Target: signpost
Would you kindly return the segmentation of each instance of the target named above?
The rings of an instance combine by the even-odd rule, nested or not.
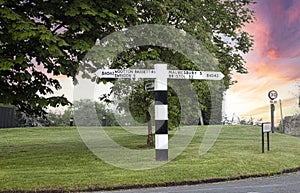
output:
[[[274,103],[276,103],[276,101],[273,101],[278,97],[278,93],[274,90],[272,90],[268,92],[268,96],[270,100],[270,104],[271,118],[271,122],[266,123],[262,123],[262,153],[264,153],[264,134],[267,133],[267,150],[270,151],[270,145],[269,134],[270,132],[274,133],[274,115],[275,107]]]
[[[271,90],[270,92],[269,90],[268,96],[271,101],[270,100],[271,105],[270,103],[271,120],[271,128],[273,134],[274,132],[274,115],[275,107],[274,103],[277,101],[273,101],[277,98],[278,94],[275,90]]]
[[[263,123],[262,126],[262,153],[264,153],[264,142],[265,144],[264,139],[264,133],[267,133],[267,150],[270,151],[270,147],[269,134],[271,131],[271,124],[269,123]]]
[[[101,69],[96,72],[96,75],[100,78],[126,78],[130,79],[141,78],[156,78],[157,73],[155,69]],[[166,75],[168,79],[188,79],[209,80],[221,80],[224,76],[221,72],[209,71],[200,71],[178,70],[166,70],[167,74]]]
[[[210,80],[221,80],[224,76],[221,72],[209,71],[201,71],[179,70],[167,70],[167,64],[156,64],[154,69],[102,69],[98,70],[95,74],[100,78],[126,78],[131,79],[144,78],[155,79],[154,85],[155,103],[155,138],[156,160],[159,161],[163,161],[168,160],[168,110],[167,87],[167,79],[187,79]],[[151,85],[146,86],[146,91],[148,87],[150,89]]]

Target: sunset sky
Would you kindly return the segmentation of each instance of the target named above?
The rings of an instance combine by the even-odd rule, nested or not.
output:
[[[254,37],[255,43],[253,51],[245,55],[246,65],[249,72],[247,75],[234,74],[234,78],[239,82],[231,87],[227,93],[225,101],[226,105],[225,112],[230,116],[235,113],[244,118],[263,118],[264,121],[269,121],[269,100],[267,96],[268,92],[273,89],[277,91],[279,95],[277,99],[282,99],[283,116],[295,114],[299,110],[297,107],[297,97],[300,93],[300,89],[298,87],[300,79],[300,0],[259,0],[254,7],[256,19],[255,23],[250,24],[246,26],[246,30]],[[278,120],[280,115],[279,104],[277,104],[275,113]]]
[[[300,111],[297,106],[298,100],[300,80],[300,4],[300,0],[257,0],[259,2],[254,7],[256,20],[255,23],[249,24],[245,28],[250,34],[254,36],[255,43],[253,51],[244,56],[246,62],[246,66],[248,70],[249,74],[234,74],[233,78],[239,82],[234,85],[227,91],[224,102],[224,113],[231,117],[234,113],[240,117],[248,120],[251,116],[255,119],[263,118],[263,121],[269,121],[269,107],[270,101],[267,95],[270,90],[276,90],[279,94],[278,99],[282,99],[283,116],[292,115]],[[63,89],[58,94],[64,94],[71,100],[80,98],[80,96],[73,96],[72,92],[73,87],[70,79],[61,79]],[[280,115],[279,105],[277,102],[275,115],[278,122]],[[101,89],[97,91],[101,92]]]

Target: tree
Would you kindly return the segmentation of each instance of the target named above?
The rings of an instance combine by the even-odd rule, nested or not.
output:
[[[47,116],[47,120],[51,121],[50,122],[50,125],[53,126],[69,126],[70,124],[71,113],[71,109],[69,108],[67,109],[62,113],[56,112],[47,112],[49,113],[45,116]]]
[[[204,112],[204,120],[206,124],[221,124],[222,114],[221,110],[224,91],[230,87],[235,81],[231,79],[231,72],[234,70],[240,73],[246,73],[247,71],[244,66],[244,61],[241,54],[249,52],[253,44],[252,38],[248,33],[243,31],[243,25],[253,21],[253,12],[248,6],[255,2],[251,1],[228,0],[222,1],[172,1],[170,0],[163,3],[156,1],[141,3],[137,8],[137,13],[143,12],[140,17],[142,21],[149,21],[149,23],[156,23],[174,26],[179,29],[182,29],[196,38],[202,41],[206,49],[215,55],[219,62],[219,68],[225,76],[223,84],[215,83],[214,91],[210,92],[207,84],[203,81],[193,81],[193,85],[198,95],[200,107]],[[163,61],[167,63],[172,64],[181,69],[194,70],[195,66],[192,62],[181,53],[175,52],[171,49],[165,47],[153,46],[140,46],[132,48],[121,53],[115,58],[108,54],[107,57],[98,58],[89,57],[95,59],[99,64],[103,63],[103,66],[90,66],[90,68],[86,68],[87,72],[95,72],[97,69],[105,66],[113,68],[128,68],[135,65],[139,61],[152,60]],[[136,93],[136,97],[141,96],[140,101],[144,101],[146,93],[141,94],[137,89],[131,88]],[[116,86],[112,91],[114,97],[119,94],[117,91],[122,87]],[[144,102],[143,107],[144,115],[147,114],[148,102]],[[174,110],[169,112],[175,115],[171,117],[175,119],[181,115]],[[111,57],[112,64],[107,64],[102,60]],[[201,68],[195,70],[203,70],[208,63],[204,61],[199,61],[204,63]],[[141,34],[129,34],[135,38]],[[108,42],[105,40],[101,46],[102,46]],[[161,35],[168,32],[164,31]],[[96,79],[98,82],[103,80]],[[125,36],[127,32],[123,32]],[[135,114],[141,115],[139,112]],[[100,51],[95,49],[95,52]],[[132,103],[133,107],[136,104]],[[116,43],[112,41],[111,44]],[[116,38],[122,38],[121,36]],[[132,101],[138,101],[137,99]]]
[[[86,54],[95,43],[97,39],[101,39],[107,35],[130,26],[147,23],[173,26],[184,30],[203,42],[206,48],[213,53],[219,60],[219,67],[225,75],[225,88],[220,87],[218,96],[221,100],[223,91],[233,83],[230,76],[232,70],[242,73],[246,71],[241,53],[246,53],[251,49],[253,42],[248,33],[242,31],[243,24],[253,21],[253,11],[248,7],[254,2],[250,0],[224,0],[216,1],[204,0],[200,1],[168,0],[164,1],[154,0],[150,1],[134,0],[108,0],[104,1],[92,0],[81,1],[77,0],[72,1],[62,0],[45,1],[33,0],[20,1],[14,0],[0,0],[0,27],[1,31],[0,42],[0,80],[1,84],[0,91],[0,103],[11,104],[16,106],[18,110],[31,114],[43,115],[48,105],[54,106],[70,104],[64,96],[49,97],[53,90],[62,88],[55,78],[61,75],[72,77],[76,83],[75,77],[79,69],[84,77],[88,77],[97,70],[93,65],[80,68],[79,65]],[[135,62],[127,59],[143,60],[151,58],[179,65],[181,69],[192,69],[194,65],[179,53],[175,53],[171,50],[166,48],[146,46],[147,47],[136,48],[120,55],[119,60],[114,60],[113,66],[118,68],[131,66]],[[203,108],[210,109],[205,104],[211,97],[207,95],[203,98],[199,99]],[[197,90],[203,90],[205,83],[197,82]],[[180,58],[183,63],[176,62],[174,58]]]
[[[48,97],[53,91],[61,88],[60,84],[55,78],[62,75],[75,78],[78,70],[78,65],[86,53],[94,44],[97,38],[101,38],[110,33],[130,25],[135,24],[138,19],[134,10],[134,2],[128,1],[96,1],[91,0],[81,1],[73,0],[75,1],[58,0],[50,1],[28,0],[23,1],[15,0],[0,0],[0,54],[0,103],[15,105],[19,111],[25,112],[29,114],[43,115],[48,105],[52,106],[65,105],[70,104],[64,96],[58,96]]]
[[[113,112],[104,105],[106,104],[95,102],[89,99],[82,99],[78,101],[76,101],[75,100],[71,108],[65,112],[69,113],[67,112],[72,111],[75,116],[75,124],[78,126],[100,126],[98,125],[102,123],[102,120],[103,116],[106,116],[106,125],[109,126],[114,126],[118,125],[118,123],[115,118]],[[92,117],[89,115],[96,113],[96,116]]]
[[[129,109],[132,114],[134,118],[136,118],[138,122],[146,122],[148,127],[147,145],[151,147],[154,145],[153,142],[152,124],[151,119],[152,121],[151,114],[149,108],[153,101],[153,95],[150,95],[150,98],[148,93],[144,91],[145,85],[146,84],[138,84],[134,89],[137,91],[133,94],[132,92],[129,96]]]
[[[136,7],[136,11],[140,17],[140,21],[165,25],[171,25],[183,30],[202,42],[206,49],[210,51],[219,61],[219,68],[225,76],[223,83],[214,83],[214,87],[209,89],[209,87],[205,81],[193,81],[193,85],[198,95],[199,106],[203,112],[205,124],[220,124],[222,119],[222,101],[224,92],[230,85],[234,83],[230,76],[232,69],[242,74],[247,72],[243,65],[244,61],[240,53],[247,53],[253,45],[253,41],[250,35],[242,30],[244,24],[253,21],[253,12],[248,6],[255,2],[251,1],[240,1],[236,0],[220,1],[174,1],[171,0],[162,2],[155,1],[147,2],[142,2]],[[200,69],[195,69],[195,64],[182,53],[177,52],[167,47],[150,45],[134,46],[134,42],[128,37],[141,38],[136,42],[145,41],[149,38],[149,42],[155,41],[157,45],[164,45],[160,42],[161,37],[153,38],[148,36],[155,36],[155,34],[139,31],[131,33],[125,30],[121,32],[124,35],[117,35],[111,40],[106,39],[99,43],[99,49],[95,48],[90,55],[87,56],[84,68],[86,74],[94,73],[97,69],[106,67],[113,68],[129,68],[139,63],[143,63],[145,67],[148,65],[142,61],[151,60],[162,61],[171,64],[180,69],[193,70],[205,70],[211,61],[207,55],[202,53],[201,59],[197,61],[202,64]],[[115,84],[112,90],[113,98],[120,96],[118,103],[124,94],[121,90],[132,91],[130,103],[130,112],[134,117],[140,121],[142,116],[145,122],[148,122],[148,142],[151,141],[151,132],[149,110],[149,104],[148,99],[154,98],[150,94],[143,91],[143,86],[137,86],[130,84],[121,87]],[[170,123],[176,123],[170,126],[176,126],[181,115],[178,103],[174,102],[170,99],[169,104]],[[123,46],[131,47],[119,54],[115,58],[113,48],[119,48],[119,43],[123,41],[123,37],[126,40]],[[157,36],[163,36],[170,41],[169,37],[179,37],[169,31],[164,31],[162,28],[162,32]],[[188,47],[192,48],[196,45],[186,45],[184,41],[179,40],[175,38],[176,43],[183,47]],[[176,98],[176,94],[168,92],[169,99]],[[90,77],[96,81],[107,81],[116,82],[109,80],[100,80],[95,77]],[[107,54],[102,48],[108,49]],[[193,115],[199,112],[191,111]],[[144,33],[146,36],[140,35]]]

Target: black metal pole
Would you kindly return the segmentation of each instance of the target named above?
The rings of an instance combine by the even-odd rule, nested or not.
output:
[[[262,125],[262,153],[264,153],[264,137],[263,124]]]
[[[269,136],[269,132],[267,132],[267,150],[270,151],[270,145]]]
[[[274,117],[275,105],[273,104],[271,104],[271,130],[273,134],[274,132]]]

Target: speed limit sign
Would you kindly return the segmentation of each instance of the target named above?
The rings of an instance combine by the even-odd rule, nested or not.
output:
[[[273,100],[277,98],[278,94],[275,90],[271,90],[270,92],[269,90],[268,97],[272,100]]]

